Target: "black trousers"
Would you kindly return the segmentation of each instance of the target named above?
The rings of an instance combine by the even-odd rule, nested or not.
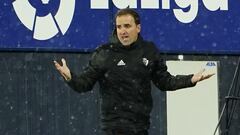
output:
[[[125,130],[105,130],[104,133],[104,135],[148,135],[148,131],[146,130],[138,132],[129,131]]]

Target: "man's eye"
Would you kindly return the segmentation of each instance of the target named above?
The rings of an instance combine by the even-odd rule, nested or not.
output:
[[[126,28],[130,28],[132,26],[128,24],[127,24],[123,26]]]

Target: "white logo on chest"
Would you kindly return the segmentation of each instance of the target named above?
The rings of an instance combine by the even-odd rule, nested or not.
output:
[[[142,60],[144,65],[147,66],[149,62],[150,61],[146,58],[143,58]]]

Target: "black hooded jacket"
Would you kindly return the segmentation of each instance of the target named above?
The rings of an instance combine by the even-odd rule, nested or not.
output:
[[[72,79],[68,83],[70,87],[79,92],[85,92],[91,90],[95,83],[98,81],[100,86],[101,115],[102,129],[124,129],[136,131],[147,130],[150,124],[149,120],[152,107],[151,85],[151,81],[161,90],[174,90],[182,88],[194,86],[191,82],[192,75],[183,75],[173,76],[167,71],[167,67],[161,58],[158,50],[152,42],[144,41],[140,35],[136,42],[127,47],[120,44],[119,42],[115,43],[110,43],[100,46],[93,54],[86,69],[78,76],[72,73]]]

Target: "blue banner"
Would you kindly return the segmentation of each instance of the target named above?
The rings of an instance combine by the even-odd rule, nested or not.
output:
[[[2,0],[0,3],[0,50],[46,51],[91,51],[101,44],[108,42],[111,33],[113,28],[114,15],[119,8],[131,7],[137,10],[141,17],[141,21],[142,29],[141,33],[145,39],[153,41],[159,48],[162,52],[171,53],[194,53],[199,54],[203,53],[218,54],[240,54],[240,13],[239,9],[240,5],[240,1],[216,0],[194,0],[190,1],[178,0],[124,0],[91,0],[87,1],[67,0]]]

